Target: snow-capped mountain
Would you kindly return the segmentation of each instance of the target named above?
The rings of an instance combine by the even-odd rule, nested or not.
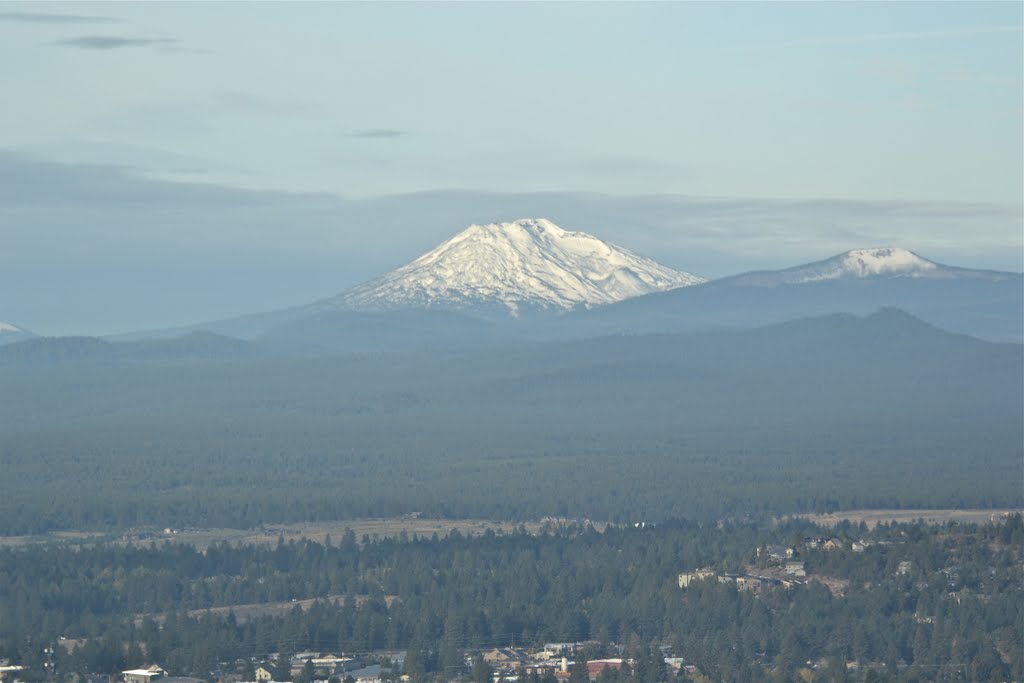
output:
[[[776,271],[758,271],[725,278],[730,284],[759,285],[800,284],[833,280],[876,278],[931,278],[940,279],[968,277],[986,279],[1002,279],[1013,274],[990,271],[969,270],[942,265],[924,258],[908,250],[897,247],[883,247],[851,250],[824,260]]]
[[[0,345],[11,343],[37,336],[33,333],[6,322],[0,321]]]
[[[409,263],[333,298],[313,304],[316,310],[348,310],[377,311],[416,308],[456,310],[497,306],[516,316],[527,310],[563,310],[611,303],[645,294],[703,283],[703,278],[673,269],[582,232],[567,232],[546,219],[524,219],[506,223],[473,225]]]
[[[897,308],[942,329],[998,341],[1019,341],[1024,336],[1023,291],[1021,273],[964,269],[933,262],[905,249],[891,247],[852,250],[821,261],[778,270],[750,272],[714,280],[697,286],[637,298],[573,315],[570,321],[582,335],[596,336],[600,334],[684,332],[713,328],[743,328],[835,313],[868,315],[882,308]]]

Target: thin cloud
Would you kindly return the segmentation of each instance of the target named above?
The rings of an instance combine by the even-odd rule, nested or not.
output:
[[[141,47],[173,45],[179,41],[172,39],[154,39],[128,38],[112,36],[79,36],[53,42],[52,45],[92,50],[109,50],[130,47]]]
[[[1018,33],[1024,30],[1024,26],[1018,25],[999,25],[1001,26],[972,27],[930,31],[902,32],[891,32],[851,35],[845,36],[829,36],[740,45],[733,49],[746,50],[774,49],[794,47],[843,44],[896,40],[932,39],[983,34],[1012,33]]]
[[[87,23],[100,23],[115,22],[119,20],[111,17],[83,15],[23,12],[0,12],[0,22],[14,22],[56,24]]]
[[[393,139],[407,135],[409,131],[394,129],[389,129],[373,128],[359,130],[348,133],[346,137],[370,139]]]
[[[212,93],[211,97],[219,105],[228,109],[251,115],[256,115],[277,118],[290,117],[315,113],[316,107],[307,104],[287,101],[265,97],[252,92],[232,90],[225,90]]]

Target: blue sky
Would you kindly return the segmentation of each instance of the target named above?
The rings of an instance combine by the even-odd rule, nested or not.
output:
[[[61,179],[28,208],[10,200],[0,212],[0,319],[49,330],[102,332],[248,312],[324,297],[397,264],[464,227],[461,222],[516,218],[550,208],[552,217],[692,272],[714,276],[756,267],[784,267],[876,240],[965,266],[1021,270],[1023,4],[1019,3],[183,3],[7,3],[0,4],[0,146],[9,176]],[[188,182],[178,201],[154,207],[146,221],[146,201],[169,192],[163,181]],[[148,305],[116,291],[119,271],[154,301]],[[202,287],[153,275],[171,265],[193,274]],[[252,205],[273,202],[278,222],[252,218]],[[49,298],[34,300],[29,284],[54,280]],[[217,196],[216,212],[196,200],[197,187]],[[81,207],[90,179],[108,189]],[[416,196],[433,208],[425,216]]]

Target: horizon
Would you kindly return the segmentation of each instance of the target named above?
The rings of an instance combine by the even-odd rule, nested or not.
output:
[[[308,305],[320,300],[334,298],[383,277],[441,246],[450,239],[474,226],[487,226],[495,224],[509,224],[527,220],[547,220],[563,230],[583,233],[619,248],[625,249],[641,257],[650,259],[661,265],[667,265],[656,256],[638,251],[626,244],[606,240],[585,230],[571,230],[542,216],[469,224],[458,230],[428,249],[387,270],[353,283],[343,289],[325,293],[273,308],[237,310],[215,318],[184,318],[171,323],[149,326],[129,326],[116,329],[60,329],[56,332],[36,329],[13,320],[0,318],[0,327],[5,325],[41,336],[79,336],[116,337],[121,335],[196,326],[228,319],[271,312]],[[912,248],[895,244],[879,244],[872,246],[857,246],[799,262],[781,263],[734,272],[722,272],[712,276],[706,276],[699,270],[691,270],[669,266],[677,271],[703,278],[705,284],[732,277],[764,272],[778,272],[795,269],[828,261],[856,252],[872,252],[882,250],[898,250],[907,252],[928,262],[941,266],[963,269],[1001,272],[1016,275],[1024,274],[1024,267],[1017,269],[994,268],[963,263],[952,263],[932,258]]]
[[[48,333],[107,334],[180,325],[299,305],[347,290],[417,257],[470,224],[540,215],[678,269],[712,279],[748,271],[785,268],[871,245],[896,245],[950,266],[1024,272],[1024,111],[1024,7],[1015,3],[799,4],[277,4],[231,5],[7,2],[0,10],[0,57],[9,65],[7,105],[0,116],[0,321]]]

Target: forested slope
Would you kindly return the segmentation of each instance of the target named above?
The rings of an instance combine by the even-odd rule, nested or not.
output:
[[[701,518],[857,507],[1017,506],[1021,500],[1022,351],[1020,345],[994,344],[941,332],[894,310],[868,317],[830,316],[746,332],[678,336],[614,337],[562,344],[499,346],[461,350],[195,363],[71,363],[0,367],[0,469],[0,534],[141,525],[249,526],[266,522],[384,516],[420,511],[435,516],[529,519],[553,515],[625,521],[687,516]]]

